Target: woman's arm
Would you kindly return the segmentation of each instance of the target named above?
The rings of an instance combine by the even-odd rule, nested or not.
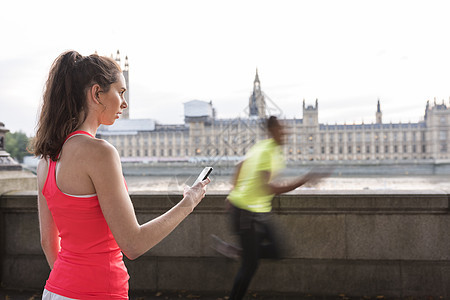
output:
[[[93,148],[87,165],[89,175],[94,185],[104,216],[115,239],[124,254],[131,259],[135,259],[149,250],[167,236],[178,225],[189,215],[205,195],[205,186],[209,183],[209,179],[199,183],[186,191],[183,198],[178,204],[162,215],[144,224],[140,225],[137,221],[134,209],[124,183],[120,158],[115,148],[106,142],[98,140],[93,140],[95,144]]]
[[[58,230],[55,224],[51,213],[49,209],[45,198],[42,193],[42,190],[47,176],[48,170],[48,163],[43,159],[41,159],[38,164],[37,170],[38,192],[38,210],[40,229],[40,234],[41,246],[43,250],[50,268],[52,269],[58,253],[60,249],[60,239],[58,235]]]

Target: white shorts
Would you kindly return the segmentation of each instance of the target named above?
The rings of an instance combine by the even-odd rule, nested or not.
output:
[[[44,289],[43,293],[42,300],[73,300],[72,298],[64,297],[49,291],[45,289]]]

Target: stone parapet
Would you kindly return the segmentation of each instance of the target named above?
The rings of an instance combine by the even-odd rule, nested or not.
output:
[[[36,176],[31,172],[27,170],[22,170],[20,164],[20,170],[9,169],[7,170],[0,168],[0,195],[4,194],[4,193],[28,190],[37,190],[37,183]]]
[[[328,295],[345,294],[351,296],[435,296],[450,297],[450,236],[446,232],[450,228],[449,207],[449,191],[297,191],[274,198],[274,219],[284,249],[283,259],[276,261],[263,261],[250,287],[252,291]],[[230,242],[236,242],[236,237],[231,234],[224,202],[226,194],[208,195],[189,217],[166,239],[135,261],[125,260],[130,274],[130,288],[136,290],[185,290],[205,292],[230,290],[233,278],[239,266],[238,262],[221,257],[210,248],[211,234],[215,234]],[[0,278],[3,288],[28,289],[42,289],[48,276],[49,270],[40,246],[36,199],[36,192],[12,192],[0,196]],[[131,197],[140,223],[150,220],[170,208],[181,195],[133,193]]]

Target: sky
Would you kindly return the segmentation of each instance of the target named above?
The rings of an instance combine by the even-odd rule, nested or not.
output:
[[[72,49],[86,55],[95,53],[108,56],[120,49],[122,60],[128,55],[130,86],[130,118],[151,118],[162,124],[180,124],[184,122],[183,103],[192,100],[212,101],[218,118],[244,117],[257,67],[263,92],[279,107],[285,118],[302,118],[302,102],[312,106],[317,98],[319,103],[319,122],[326,124],[374,123],[377,102],[380,98],[383,122],[417,122],[422,120],[427,100],[449,105],[450,93],[450,17],[450,2],[429,0],[419,1],[362,1],[335,0],[297,1],[206,0],[126,1],[101,0],[59,1],[7,1],[2,4],[0,56],[0,121],[13,132],[22,131],[30,136],[34,134],[44,86],[51,64],[61,52]]]

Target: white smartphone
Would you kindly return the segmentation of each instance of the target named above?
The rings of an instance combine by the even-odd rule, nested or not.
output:
[[[209,176],[213,169],[213,167],[205,167],[199,175],[193,185],[197,184],[199,182],[204,180]]]

